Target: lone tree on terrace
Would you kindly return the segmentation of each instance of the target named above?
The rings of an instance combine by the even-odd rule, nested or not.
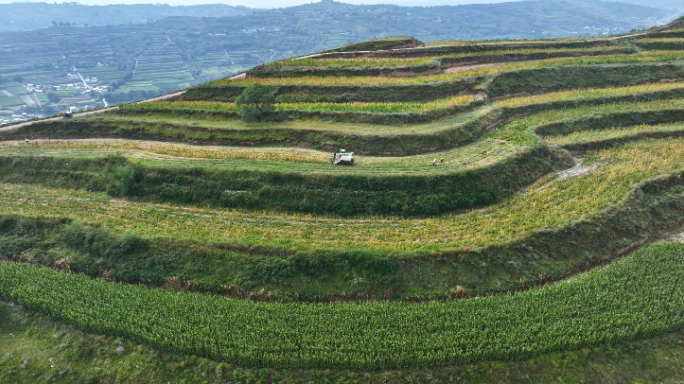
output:
[[[261,84],[253,84],[244,89],[242,95],[237,98],[235,102],[236,106],[239,108],[242,120],[247,122],[256,121],[262,121],[274,119],[276,114],[274,105],[275,99],[269,88]]]

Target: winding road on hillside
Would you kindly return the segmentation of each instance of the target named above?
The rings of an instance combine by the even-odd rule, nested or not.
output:
[[[55,116],[57,117],[52,117],[38,120],[28,121],[11,125],[4,127],[0,127],[0,132],[12,131],[15,130],[38,123],[53,121],[64,119],[60,116]],[[136,102],[133,104],[138,104],[142,103],[151,102],[169,99],[185,94],[186,90],[176,92],[151,98]],[[106,112],[111,110],[118,109],[118,106],[105,108],[74,114],[74,118]]]

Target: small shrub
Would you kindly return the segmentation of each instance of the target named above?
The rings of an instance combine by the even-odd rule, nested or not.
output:
[[[115,175],[116,184],[119,194],[125,196],[133,196],[139,194],[141,186],[140,185],[144,175],[140,169],[130,165],[127,166],[120,167],[116,170]]]
[[[248,122],[273,120],[276,116],[276,111],[274,106],[275,98],[267,86],[260,84],[254,84],[245,88],[241,96],[238,97],[235,102],[236,106],[240,109],[240,114],[243,121]]]

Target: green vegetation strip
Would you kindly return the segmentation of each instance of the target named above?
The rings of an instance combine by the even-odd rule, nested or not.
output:
[[[431,368],[428,375],[420,368],[384,371],[350,372],[346,370],[237,368],[230,364],[190,355],[165,353],[152,349],[148,346],[113,337],[86,334],[51,317],[20,306],[0,302],[0,350],[13,352],[0,358],[0,383],[44,383],[58,376],[62,383],[105,383],[114,376],[119,383],[161,383],[174,382],[206,384],[208,377],[220,376],[216,381],[286,384],[315,383],[358,384],[361,380],[366,384],[397,384],[407,382],[418,384],[453,383],[455,377],[470,384],[504,384],[521,383],[515,378],[524,377],[527,382],[541,383],[554,382],[579,382],[596,383],[607,377],[618,383],[639,382],[676,383],[676,379],[684,376],[684,366],[678,363],[684,359],[683,332],[675,332],[659,337],[643,340],[543,355],[524,361],[505,362],[493,361]],[[114,352],[123,346],[123,354]]]
[[[650,51],[634,54],[591,56],[547,59],[520,63],[510,63],[440,74],[405,78],[380,77],[337,77],[333,76],[325,77],[312,76],[308,77],[283,78],[279,77],[269,78],[223,79],[203,84],[197,88],[226,85],[247,85],[256,83],[265,84],[290,85],[380,85],[420,84],[446,81],[461,78],[482,76],[495,73],[513,71],[523,69],[545,68],[558,66],[577,65],[626,64],[669,62],[682,59],[684,55],[682,51]]]
[[[167,141],[189,141],[202,144],[240,146],[295,146],[322,149],[329,155],[342,148],[360,155],[396,156],[448,150],[475,141],[501,115],[491,108],[484,108],[428,123],[411,125],[385,125],[377,124],[341,123],[311,119],[280,122],[244,123],[238,120],[212,116],[208,112],[194,116],[181,112],[177,114],[164,111],[159,114],[124,116],[112,114],[103,114],[74,119],[64,119],[43,122],[0,134],[4,139],[32,137],[109,137]]]
[[[608,141],[614,142],[620,139],[630,138],[633,140],[649,137],[679,136],[684,135],[684,124],[680,124],[664,125],[643,125],[596,130],[590,130],[574,132],[567,135],[560,135],[545,138],[548,141],[563,146],[571,146]]]
[[[387,49],[395,48],[396,47],[414,44],[418,44],[417,40],[410,36],[389,36],[387,37],[374,39],[357,43],[348,44],[338,48],[329,50],[322,52],[337,52],[360,51]]]
[[[368,102],[312,103],[303,102],[293,103],[280,103],[275,106],[291,119],[307,120],[316,119],[335,122],[350,122],[387,125],[415,124],[432,121],[465,111],[485,102],[483,96],[463,95],[426,102]],[[633,86],[600,88],[583,88],[531,96],[514,97],[495,102],[495,106],[504,108],[506,115],[510,115],[556,109],[564,109],[586,105],[597,105],[621,102],[640,102],[667,99],[684,98],[684,82],[652,83]],[[213,101],[164,101],[122,106],[114,114],[119,115],[147,115],[191,117],[195,120],[202,119],[213,120],[237,119],[238,110],[234,103]],[[346,127],[341,129],[349,131]]]
[[[475,101],[477,97],[473,95],[460,95],[428,102],[407,102],[373,103],[356,102],[344,103],[277,103],[276,107],[278,111],[302,110],[309,111],[344,112],[400,113],[419,112],[433,109],[446,108],[454,106],[464,106]],[[150,110],[159,111],[163,110],[221,111],[237,112],[239,108],[233,103],[202,101],[159,101],[121,106],[121,110],[139,110],[143,111]]]
[[[684,38],[658,38],[642,39],[634,41],[633,43],[638,46],[645,49],[670,50],[681,50],[684,46]]]
[[[554,136],[568,134],[577,131],[604,128],[611,128],[619,126],[630,126],[640,124],[661,124],[682,121],[684,114],[682,110],[684,106],[684,99],[668,99],[643,102],[628,102],[599,105],[592,105],[573,108],[543,111],[530,116],[508,122],[500,129],[505,130],[514,129],[531,128],[536,134],[544,136]]]
[[[684,38],[645,38],[643,39],[639,39],[634,41],[634,43],[645,43],[664,42],[671,42],[684,43]]]
[[[515,97],[502,100],[494,103],[497,106],[511,108],[515,108],[524,107],[533,104],[545,104],[555,102],[582,100],[592,100],[606,98],[606,99],[624,96],[633,96],[655,94],[660,92],[684,90],[684,82],[674,82],[672,83],[655,83],[623,87],[593,88],[588,89],[584,88],[564,91],[546,93],[538,95]]]
[[[324,57],[302,58],[298,58],[279,61],[266,64],[266,66],[281,66],[288,67],[292,66],[303,67],[396,67],[422,65],[430,63],[435,60],[439,61],[443,59],[466,58],[482,56],[492,56],[513,54],[517,55],[536,54],[545,54],[574,53],[578,56],[582,54],[592,52],[599,53],[616,49],[620,47],[612,46],[580,48],[546,48],[538,49],[526,47],[520,48],[513,46],[508,49],[493,50],[480,52],[461,53],[431,57],[403,58],[398,57],[384,58],[360,57],[351,58],[347,59],[343,58],[333,58],[329,59]]]
[[[136,286],[113,284],[79,275],[65,274],[37,266],[0,262],[0,295],[5,299],[39,309],[88,331],[130,337],[158,348],[226,360],[240,365],[285,368],[327,367],[361,369],[380,369],[419,366],[434,366],[481,360],[523,359],[538,354],[652,336],[679,329],[684,325],[684,244],[660,243],[643,250],[610,266],[579,275],[570,280],[510,296],[491,297],[444,303],[406,304],[393,303],[309,305],[291,304],[258,304],[219,297],[183,293],[174,294],[167,291]]]
[[[597,42],[604,39],[598,39],[594,40],[585,38],[554,38],[552,39],[536,39],[532,40],[528,39],[518,39],[504,40],[500,39],[480,40],[471,41],[465,40],[439,40],[425,43],[424,46],[427,47],[446,46],[444,45],[455,46],[482,45],[483,47],[492,46],[502,46],[506,45],[511,46],[516,46],[510,43],[523,43],[522,46],[526,47],[533,46],[536,44],[543,44],[547,46],[558,43],[565,42]]]

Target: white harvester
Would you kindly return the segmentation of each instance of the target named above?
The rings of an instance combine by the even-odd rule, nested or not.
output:
[[[347,153],[346,153],[344,149],[341,149],[339,153],[334,153],[331,162],[334,165],[353,165],[354,163],[353,152]]]

